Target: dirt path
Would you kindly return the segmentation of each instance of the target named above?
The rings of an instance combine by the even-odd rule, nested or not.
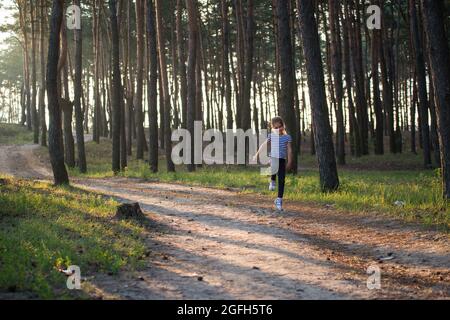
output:
[[[448,236],[428,230],[418,225],[408,224],[384,217],[374,217],[338,212],[334,209],[289,202],[281,215],[273,211],[271,199],[257,195],[244,195],[231,191],[125,179],[87,179],[74,181],[77,186],[111,196],[123,202],[139,202],[152,224],[145,233],[150,254],[144,270],[132,273],[123,273],[118,276],[97,275],[89,282],[92,296],[108,299],[290,299],[415,298],[426,299],[433,298],[450,299],[450,242]],[[39,163],[26,148],[7,149],[8,154],[4,155],[4,148],[0,147],[0,160],[23,159],[29,165],[25,171],[0,165],[0,171],[6,171],[19,176],[32,177],[37,170],[32,166]],[[366,283],[368,276],[366,272],[370,265],[381,268],[381,290],[368,290]]]
[[[0,146],[0,173],[3,173],[18,177],[37,179],[48,179],[51,177],[51,173],[47,166],[37,158],[34,152],[40,146],[29,144],[31,145],[11,146]]]

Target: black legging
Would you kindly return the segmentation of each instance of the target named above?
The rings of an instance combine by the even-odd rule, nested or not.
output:
[[[284,159],[278,159],[279,161],[279,165],[278,172],[276,175],[272,175],[271,180],[275,182],[276,180],[277,174],[278,176],[278,198],[283,198],[284,194],[285,185],[286,167],[286,160]]]

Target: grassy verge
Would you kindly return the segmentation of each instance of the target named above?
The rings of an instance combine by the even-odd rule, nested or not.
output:
[[[19,145],[28,144],[33,142],[33,132],[28,130],[24,127],[16,124],[5,124],[1,123],[0,126],[0,144],[5,145]]]
[[[21,181],[10,178],[0,177],[5,181],[0,186],[0,292],[25,292],[37,298],[69,298],[75,296],[81,297],[85,295],[66,290],[66,277],[56,269],[74,265],[79,265],[83,276],[97,272],[114,273],[127,268],[133,269],[139,267],[141,262],[140,258],[145,254],[145,247],[141,235],[143,228],[135,223],[111,219],[117,205],[115,201],[106,199],[100,195],[90,193],[71,187],[54,187],[48,184],[39,182]]]
[[[423,157],[420,155],[415,155],[409,152],[405,152],[400,154],[395,154],[387,153],[383,156],[375,155],[372,150],[370,155],[357,158],[347,154],[346,159],[347,164],[338,168],[341,170],[353,170],[376,171],[390,171],[394,170],[401,171],[421,171],[423,168]],[[309,154],[302,154],[301,166],[308,168],[313,168],[317,166],[317,161],[316,157]]]
[[[372,156],[359,159],[349,159],[349,170],[341,168],[340,173],[341,187],[337,193],[324,194],[320,192],[317,169],[313,165],[313,156],[301,157],[301,165],[307,168],[301,170],[298,176],[291,176],[287,177],[286,200],[295,200],[314,204],[331,205],[337,209],[372,214],[390,214],[408,220],[419,221],[446,231],[450,231],[450,207],[441,197],[441,189],[440,180],[436,171],[424,170],[418,170],[421,161],[420,156],[408,154],[397,156],[378,157]],[[255,167],[245,168],[238,166],[205,166],[194,173],[187,172],[183,166],[177,168],[177,173],[166,173],[164,159],[160,159],[160,172],[156,174],[151,173],[145,161],[137,161],[130,158],[128,169],[120,175],[126,177],[141,178],[145,179],[225,188],[238,188],[244,192],[250,193],[255,192],[271,196],[275,196],[267,190],[267,177],[259,175],[259,169]],[[87,150],[89,170],[88,175],[82,175],[75,169],[70,172],[72,176],[101,178],[113,176],[110,167],[111,145],[109,141],[102,141],[100,145],[91,142],[87,144]],[[406,169],[411,165],[411,170],[385,170],[371,169],[371,164],[375,167],[383,162],[390,163],[393,168],[402,167]],[[364,164],[365,168],[353,169],[360,164]]]

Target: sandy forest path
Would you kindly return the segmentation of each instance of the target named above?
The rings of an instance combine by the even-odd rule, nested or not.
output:
[[[97,275],[90,280],[92,297],[108,299],[294,299],[411,298],[428,299],[433,298],[450,299],[450,242],[448,236],[415,224],[405,223],[391,218],[339,212],[331,208],[299,203],[287,203],[285,212],[279,214],[274,211],[271,199],[260,195],[246,195],[233,191],[120,178],[110,179],[80,179],[73,181],[76,186],[111,196],[122,202],[139,202],[151,222],[145,235],[150,254],[143,270],[123,273],[117,276]],[[35,157],[32,146],[0,147],[0,172],[26,178],[49,179],[49,170]],[[381,272],[381,290],[367,290],[368,266],[379,267]]]

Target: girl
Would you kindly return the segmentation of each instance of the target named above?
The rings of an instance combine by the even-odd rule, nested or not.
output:
[[[271,159],[272,173],[276,173],[271,176],[271,180],[269,186],[269,191],[274,191],[276,186],[276,178],[278,174],[278,197],[275,201],[276,210],[282,211],[282,207],[285,185],[286,170],[290,170],[292,166],[292,138],[286,131],[284,121],[281,117],[274,117],[271,122],[272,132],[257,152],[254,158],[256,162],[259,155],[266,145],[271,148]],[[277,164],[278,166],[278,172],[277,169]]]

